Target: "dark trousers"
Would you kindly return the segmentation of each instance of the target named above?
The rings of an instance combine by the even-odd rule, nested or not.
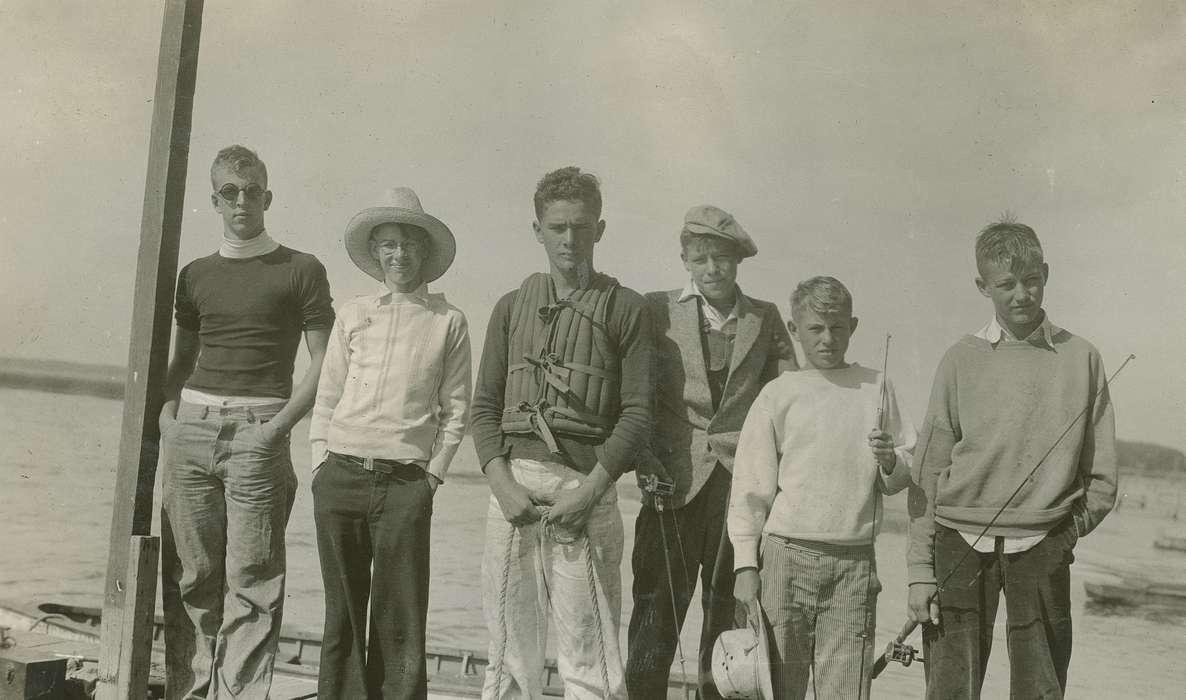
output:
[[[1077,538],[1070,517],[1029,550],[1004,555],[1000,537],[993,553],[975,553],[958,532],[937,524],[935,538],[935,568],[937,578],[942,582],[965,553],[969,553],[939,594],[941,624],[924,629],[924,650],[928,700],[959,700],[979,698],[989,658],[1000,595],[1005,592],[1007,646],[1010,660],[1010,697],[1016,700],[1063,698],[1072,646],[1072,627],[1069,588],[1069,567]]]
[[[730,472],[718,464],[708,480],[694,498],[681,508],[660,513],[648,505],[642,508],[637,518],[632,562],[634,607],[628,630],[627,689],[631,700],[666,699],[670,669],[677,649],[677,628],[681,628],[694,590],[698,570],[701,579],[704,620],[700,635],[698,674],[705,687],[706,699],[714,700],[720,697],[711,681],[711,654],[714,641],[720,633],[735,626],[733,551],[726,534],[725,523],[731,478]],[[665,555],[668,559],[674,579],[675,610],[668,581]],[[667,552],[659,519],[666,532]]]
[[[387,473],[364,470],[359,460],[332,453],[313,479],[314,513],[325,594],[326,612],[318,684],[318,699],[335,700],[426,698],[425,636],[428,601],[430,524],[432,497],[427,475],[419,466],[397,464]]]

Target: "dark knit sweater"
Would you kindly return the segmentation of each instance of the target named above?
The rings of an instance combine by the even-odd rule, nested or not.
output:
[[[176,319],[178,327],[198,333],[201,350],[194,370],[185,387],[218,395],[286,398],[291,394],[294,361],[303,331],[332,328],[334,313],[325,268],[314,256],[281,246],[266,255],[241,259],[223,257],[216,253],[190,262],[180,271],[176,292]]]
[[[518,290],[511,291],[502,297],[493,309],[488,326],[471,407],[471,431],[482,470],[496,456],[563,463],[583,473],[589,473],[598,461],[615,478],[633,468],[637,452],[647,441],[653,425],[653,344],[651,319],[642,296],[621,286],[614,293],[607,311],[606,327],[610,338],[617,343],[620,360],[620,413],[611,434],[606,439],[556,435],[563,455],[551,454],[544,442],[534,435],[503,434],[501,425],[508,368],[508,341],[511,313]]]

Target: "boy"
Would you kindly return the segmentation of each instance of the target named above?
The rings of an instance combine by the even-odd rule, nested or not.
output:
[[[500,299],[491,313],[474,393],[472,431],[476,451],[491,488],[483,563],[483,606],[490,635],[490,652],[482,698],[541,698],[548,626],[554,622],[557,633],[558,663],[567,698],[626,698],[619,644],[623,529],[614,482],[631,467],[652,430],[653,374],[652,325],[644,298],[594,268],[594,252],[605,231],[599,180],[574,166],[548,172],[536,185],[533,233],[545,252],[548,272],[534,273]]]
[[[745,416],[761,388],[783,371],[798,369],[793,349],[776,305],[743,294],[737,280],[741,261],[757,255],[757,246],[733,216],[713,205],[699,205],[688,210],[679,236],[682,261],[690,277],[684,288],[646,294],[655,324],[656,346],[655,428],[650,437],[649,452],[637,464],[638,475],[652,474],[674,485],[665,513],[645,496],[636,523],[632,565],[634,606],[628,631],[627,689],[632,700],[666,699],[671,665],[677,648],[677,639],[699,574],[705,615],[700,637],[699,666],[705,700],[720,698],[710,682],[712,647],[717,636],[734,625],[732,552],[726,536],[725,520],[734,453]],[[675,574],[675,584],[667,580],[668,563]]]
[[[309,431],[312,450],[314,514],[326,602],[326,610],[317,697],[326,700],[361,698],[423,698],[427,691],[425,646],[432,502],[464,434],[470,394],[470,348],[466,317],[439,293],[429,293],[427,285],[441,277],[453,262],[457,245],[446,224],[424,211],[415,192],[406,187],[390,190],[388,205],[364,209],[349,222],[344,239],[349,258],[365,273],[383,284],[375,293],[353,299],[342,307],[330,336]]]
[[[224,224],[218,251],[188,263],[180,272],[176,289],[176,335],[161,414],[162,530],[162,596],[166,626],[166,698],[227,698],[265,700],[269,694],[285,598],[286,553],[284,534],[298,485],[290,457],[289,432],[312,406],[334,314],[325,268],[315,257],[280,244],[265,230],[265,214],[273,200],[266,164],[250,149],[235,144],[220,151],[211,166],[212,204]],[[294,361],[303,335],[311,361],[300,382],[293,382]]]
[[[979,698],[990,650],[999,596],[1005,594],[1012,697],[1062,698],[1071,651],[1069,565],[1076,540],[1096,527],[1113,506],[1117,485],[1113,416],[1100,354],[1089,342],[1053,325],[1041,307],[1049,272],[1038,238],[1030,226],[1004,220],[986,227],[976,239],[977,288],[993,302],[994,316],[983,329],[958,341],[944,356],[937,371],[922,436],[917,478],[920,488],[912,492],[910,538],[907,556],[910,619],[923,623],[928,698]],[[1026,478],[1040,464],[1031,481]]]
[[[832,277],[814,277],[798,285],[791,298],[790,334],[800,342],[808,367],[782,375],[762,388],[744,423],[735,460],[727,528],[735,551],[735,597],[752,609],[759,598],[771,624],[773,686],[775,698],[805,698],[809,674],[813,674],[816,698],[867,698],[870,686],[877,595],[881,588],[875,571],[874,542],[880,524],[882,494],[893,494],[908,485],[915,430],[907,417],[900,415],[891,384],[877,371],[846,362],[845,354],[858,320],[852,316],[852,297],[844,285]]]

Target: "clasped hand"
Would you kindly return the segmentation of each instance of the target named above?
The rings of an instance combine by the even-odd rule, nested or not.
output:
[[[882,472],[888,474],[893,471],[897,458],[894,449],[895,445],[892,435],[875,427],[868,436],[868,444]]]

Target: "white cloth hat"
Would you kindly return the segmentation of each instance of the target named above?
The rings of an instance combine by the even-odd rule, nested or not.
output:
[[[344,241],[349,257],[362,270],[379,281],[384,281],[385,275],[378,262],[371,254],[370,235],[374,227],[387,223],[393,223],[417,226],[427,233],[432,248],[421,268],[423,282],[431,282],[442,276],[452,264],[456,253],[455,238],[447,226],[439,220],[425,212],[416,193],[408,187],[395,187],[386,193],[386,205],[364,209],[352,218],[345,229]]]
[[[760,604],[755,603],[749,612],[749,623],[746,627],[722,632],[714,643],[711,667],[713,680],[720,695],[727,699],[756,700],[774,700],[770,664],[770,653],[765,620]]]

